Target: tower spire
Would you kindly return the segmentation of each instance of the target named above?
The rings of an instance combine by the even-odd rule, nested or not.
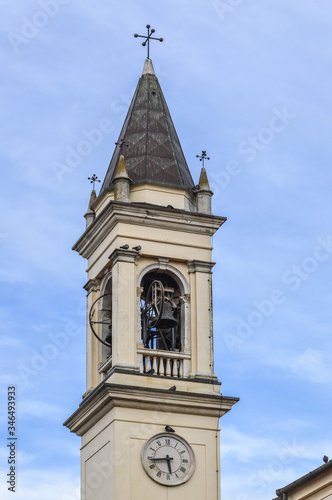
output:
[[[164,96],[158,80],[155,74],[151,60],[147,59],[144,64],[143,72],[138,84],[117,142],[118,146],[115,149],[99,194],[109,190],[113,190],[114,186],[113,181],[119,160],[120,154],[124,155],[129,176],[132,180],[132,185],[147,183],[156,184],[190,190],[195,186],[189,169]],[[129,146],[122,148],[121,153],[119,145],[123,141]]]

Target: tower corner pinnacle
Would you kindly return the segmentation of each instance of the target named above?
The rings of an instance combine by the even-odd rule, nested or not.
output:
[[[199,181],[199,184],[198,182],[200,189],[198,190],[203,191],[211,191],[210,187],[206,170],[204,166],[201,169]]]
[[[115,201],[130,202],[130,185],[132,182],[128,174],[127,166],[126,165],[124,155],[120,154],[114,178],[112,180],[114,187],[114,197]]]

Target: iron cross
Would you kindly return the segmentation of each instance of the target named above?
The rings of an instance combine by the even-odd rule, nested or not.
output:
[[[126,142],[124,138],[121,139],[117,142],[114,144],[119,147],[120,151],[120,155],[122,152],[122,150],[124,146],[129,147],[129,146]]]
[[[101,182],[96,175],[97,174],[92,174],[94,175],[90,178],[89,176],[88,181],[89,179],[92,184],[93,182],[93,190],[95,190],[95,183],[97,182]]]
[[[200,162],[201,161],[203,162],[203,166],[204,168],[204,160],[210,160],[210,157],[207,157],[207,155],[206,151],[202,151],[202,155],[196,155],[197,158],[200,158]]]
[[[154,32],[155,34],[155,29],[151,29],[151,33],[150,30],[150,25],[148,24],[147,23],[146,27],[148,31],[148,34],[143,36],[143,35],[134,34],[134,36],[135,38],[140,37],[145,38],[145,41],[141,44],[144,46],[148,45],[147,46],[147,58],[150,59],[149,54],[150,56],[149,47],[150,41],[151,39],[155,40],[159,40],[161,43],[163,40],[163,38],[156,38],[151,36]]]

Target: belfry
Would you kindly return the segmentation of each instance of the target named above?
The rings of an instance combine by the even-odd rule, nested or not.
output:
[[[81,438],[81,500],[145,500],[150,497],[162,500],[220,500],[220,457],[219,418],[231,409],[238,399],[221,395],[219,382],[214,372],[212,305],[212,284],[211,237],[227,219],[211,214],[211,192],[204,166],[198,184],[194,183],[167,105],[149,57],[145,64],[98,196],[93,189],[86,215],[86,230],[72,248],[87,260],[88,281],[84,287],[87,293],[87,388],[80,405],[64,424]]]

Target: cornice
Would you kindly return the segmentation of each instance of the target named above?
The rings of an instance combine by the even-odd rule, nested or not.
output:
[[[194,415],[199,415],[218,418],[227,413],[238,400],[238,398],[227,397],[219,394],[214,395],[193,393],[180,391],[171,392],[167,390],[103,383],[84,399],[79,407],[63,424],[71,430],[80,436],[84,435],[98,421],[111,410],[116,407],[121,407],[153,411],[159,411]]]
[[[87,280],[89,281],[82,287],[88,292],[88,295],[91,292],[96,292],[100,290],[101,279],[97,278],[94,278],[94,279]]]
[[[137,251],[128,250],[120,249],[115,249],[109,257],[109,259],[112,263],[112,267],[118,262],[136,263],[139,260],[140,256]]]
[[[188,267],[189,273],[194,273],[198,272],[211,274],[211,271],[215,264],[215,262],[200,261],[196,260],[191,260],[193,261],[188,261]]]
[[[226,220],[227,218],[213,215],[168,208],[154,205],[110,201],[98,216],[74,245],[72,248],[85,258],[89,258],[90,256],[100,243],[118,223],[132,224],[147,227],[159,228],[184,232],[208,235],[212,236]]]

